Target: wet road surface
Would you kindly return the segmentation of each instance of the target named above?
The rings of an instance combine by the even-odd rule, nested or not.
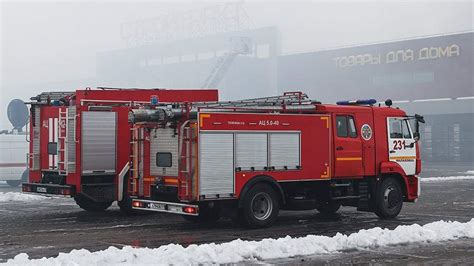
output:
[[[41,200],[34,202],[0,202],[0,263],[22,252],[28,253],[33,258],[57,256],[59,252],[68,252],[74,249],[85,248],[92,251],[104,249],[110,246],[118,247],[128,245],[147,247],[156,247],[171,243],[178,243],[183,245],[213,242],[225,242],[239,238],[246,240],[259,240],[263,238],[276,238],[288,235],[296,237],[310,234],[332,236],[339,232],[347,234],[375,227],[380,227],[393,229],[399,225],[422,224],[440,220],[453,220],[465,222],[474,217],[474,180],[458,180],[460,181],[422,182],[422,198],[416,203],[405,203],[402,212],[396,220],[380,220],[372,213],[357,212],[355,208],[343,207],[336,215],[328,217],[318,214],[314,211],[282,212],[272,228],[249,230],[235,225],[229,220],[221,220],[215,225],[202,225],[189,223],[177,215],[155,213],[135,216],[124,216],[115,205],[102,213],[88,213],[77,207],[72,199],[58,198]],[[379,263],[444,263],[448,262],[471,263],[474,258],[474,239],[468,239],[438,243],[389,247],[366,251],[350,251],[328,256],[300,257],[268,262],[277,264],[298,263],[302,264]],[[13,191],[6,185],[0,184],[0,192]]]

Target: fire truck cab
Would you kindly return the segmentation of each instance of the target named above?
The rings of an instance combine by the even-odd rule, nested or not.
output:
[[[289,210],[317,209],[320,213],[335,213],[341,205],[357,207],[359,211],[370,211],[385,219],[397,217],[404,202],[415,202],[419,195],[419,174],[422,168],[418,144],[419,135],[419,122],[424,122],[421,116],[409,116],[402,110],[391,107],[391,101],[387,101],[385,106],[375,106],[376,100],[339,102],[335,105],[311,101],[300,91],[280,96],[209,105],[187,104],[146,105],[131,110],[129,119],[132,126],[132,159],[128,178],[129,182],[124,184],[124,197],[130,201],[133,209],[181,214],[185,219],[195,221],[215,221],[224,215],[249,227],[266,227],[274,223],[280,209]]]
[[[29,152],[27,156],[29,172],[29,182],[21,184],[23,192],[73,197],[78,205],[82,208],[89,211],[97,211],[104,210],[117,200],[122,209],[124,204],[121,197],[123,179],[129,169],[130,151],[131,126],[128,122],[129,110],[135,106],[147,103],[163,101],[168,102],[185,102],[218,101],[218,92],[214,89],[186,89],[178,90],[156,89],[129,89],[107,88],[91,89],[87,88],[70,92],[46,92],[31,98],[29,130]]]

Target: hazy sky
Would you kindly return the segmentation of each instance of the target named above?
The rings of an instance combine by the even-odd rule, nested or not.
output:
[[[193,9],[217,4],[218,2],[155,1],[141,2],[133,1],[123,2],[101,1],[76,2],[72,1],[52,2],[39,2],[2,1],[0,5],[1,11],[1,22],[0,119],[0,128],[10,127],[3,114],[9,101],[14,98],[26,99],[42,91],[37,85],[52,82],[82,80],[95,77],[95,56],[97,52],[126,47],[126,43],[120,38],[120,23],[142,19],[156,17],[162,14]],[[255,27],[270,26],[279,26],[282,38],[282,53],[290,53],[300,51],[316,50],[333,47],[461,31],[473,30],[473,1],[447,1],[443,2],[427,1],[283,1],[245,1],[244,7]],[[82,87],[96,84],[77,84]]]

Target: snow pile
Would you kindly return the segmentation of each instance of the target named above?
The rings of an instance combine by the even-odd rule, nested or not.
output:
[[[427,177],[423,178],[422,176],[421,181],[423,182],[440,182],[444,181],[463,180],[474,180],[474,176],[448,176],[446,177]]]
[[[5,192],[0,192],[0,202],[15,201],[34,201],[39,200],[46,199],[49,198],[44,196],[38,195],[31,195],[18,192],[9,192],[3,193]]]
[[[22,253],[7,261],[5,265],[99,265],[134,264],[139,265],[162,264],[208,264],[235,263],[245,261],[257,261],[305,255],[336,253],[344,250],[374,248],[384,246],[420,242],[430,242],[452,240],[462,238],[474,238],[474,217],[471,221],[464,223],[439,221],[421,226],[416,224],[404,226],[399,226],[393,230],[378,228],[373,228],[348,235],[344,235],[339,233],[332,237],[312,235],[298,238],[286,237],[278,239],[264,239],[260,241],[244,241],[240,239],[220,244],[210,243],[185,247],[175,244],[171,244],[152,249],[148,248],[135,248],[128,246],[121,249],[110,247],[104,251],[91,252],[85,249],[74,250],[69,253],[60,253],[56,258],[46,258],[30,260],[27,254]]]

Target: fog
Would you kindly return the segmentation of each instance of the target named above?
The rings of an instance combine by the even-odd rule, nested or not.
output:
[[[6,107],[9,101],[15,98],[26,100],[42,91],[53,90],[72,90],[79,88],[101,86],[97,78],[96,57],[98,53],[125,48],[129,45],[121,36],[121,27],[122,23],[175,14],[179,17],[184,11],[189,12],[222,3],[223,2],[188,2],[182,1],[156,2],[72,2],[30,2],[8,1],[1,3],[1,48],[0,129],[10,127],[5,115]],[[310,2],[300,1],[245,1],[242,5],[248,16],[249,25],[253,28],[272,26],[278,27],[281,40],[280,53],[287,54],[345,46],[456,32],[473,30],[473,3],[469,1],[449,1],[443,2],[421,1],[414,2],[406,1],[337,1]],[[161,87],[167,84],[157,84],[153,87]]]

